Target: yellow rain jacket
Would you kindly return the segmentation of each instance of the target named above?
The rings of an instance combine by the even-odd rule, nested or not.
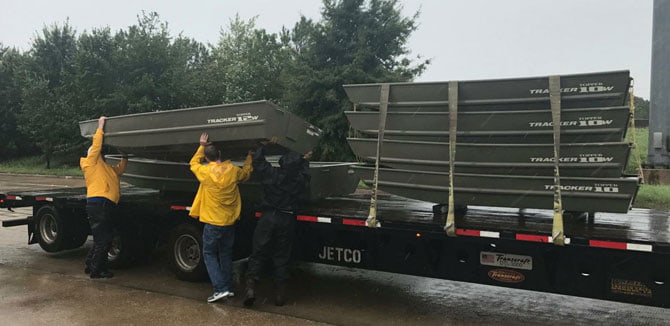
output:
[[[127,164],[127,159],[122,159],[118,165],[112,166],[106,164],[100,154],[102,147],[104,131],[98,128],[93,138],[93,143],[86,158],[80,158],[80,166],[84,174],[87,190],[87,198],[94,197],[103,197],[108,199],[117,204],[120,198],[120,184],[119,177],[124,171]]]
[[[242,168],[237,167],[228,160],[220,163],[212,162],[205,164],[201,163],[204,157],[204,146],[200,146],[190,161],[190,169],[200,182],[200,185],[190,211],[189,215],[195,218],[199,218],[201,222],[219,226],[225,226],[234,224],[240,217],[242,203],[238,187],[238,183],[248,180],[252,171],[252,157],[248,155]]]

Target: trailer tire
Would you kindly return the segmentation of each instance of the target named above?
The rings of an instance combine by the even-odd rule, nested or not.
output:
[[[69,238],[66,245],[66,249],[75,249],[80,247],[87,241],[88,237],[88,233],[84,231],[81,231],[76,233]]]
[[[190,223],[184,223],[178,225],[171,230],[169,240],[169,246],[168,253],[172,268],[178,279],[193,282],[198,282],[206,280],[208,276],[202,255],[202,228],[197,225]]]
[[[47,252],[58,252],[67,249],[67,228],[64,220],[56,208],[46,205],[39,208],[36,214],[35,229],[36,230],[35,234],[37,237],[40,247]]]
[[[130,266],[136,261],[136,253],[138,249],[137,240],[133,235],[128,232],[126,232],[115,230],[111,246],[108,252],[108,263],[110,268],[117,269],[122,269]]]

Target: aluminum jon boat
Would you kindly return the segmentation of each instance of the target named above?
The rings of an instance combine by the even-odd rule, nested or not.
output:
[[[459,112],[457,136],[459,142],[474,143],[551,143],[553,132],[552,118],[549,109],[542,110],[470,112]],[[565,142],[621,142],[625,136],[630,117],[629,107],[608,107],[606,108],[584,108],[563,110],[561,116],[561,139]],[[391,139],[438,141],[448,141],[449,133],[449,112],[389,112],[386,118],[385,137]],[[345,111],[351,127],[363,135],[376,137],[379,125],[379,111]]]
[[[167,193],[184,192],[190,192],[195,195],[199,185],[198,181],[190,170],[188,163],[183,163],[131,157],[121,180],[130,184],[145,188],[157,189]],[[346,195],[354,192],[360,179],[351,168],[358,163],[326,162],[310,162],[310,174],[311,178],[309,196],[309,200],[316,200],[322,198]],[[244,183],[240,184],[240,190],[244,200],[256,201],[261,194],[261,185],[253,174],[251,179]],[[121,160],[120,155],[108,155],[104,157],[108,164],[115,165]],[[278,167],[278,157],[272,158],[268,156],[268,161]],[[236,161],[232,163],[241,167],[244,161]]]
[[[548,209],[553,208],[554,183],[552,177],[499,175],[472,174],[455,173],[454,178],[454,195],[455,205],[462,206],[472,205]],[[639,177],[615,178],[565,178],[561,177],[561,189],[564,209],[568,211],[587,212],[606,212],[627,213],[631,206],[639,186]],[[449,195],[449,173],[391,169],[379,169],[379,189],[391,193],[409,198],[442,204],[447,203]],[[372,185],[374,171],[374,167],[354,166],[354,170],[358,173],[366,184]]]
[[[549,111],[548,76],[536,77],[465,81],[459,81],[458,91],[459,95],[459,112],[479,111],[528,110],[540,109]],[[564,75],[560,77],[563,109],[577,108],[622,106],[626,104],[630,82],[629,71],[600,72],[583,74]],[[435,112],[439,111],[448,112],[448,82],[410,82],[408,83],[391,83],[389,95],[389,111],[426,111]],[[355,85],[344,85],[344,90],[351,101],[355,104],[362,106],[379,107],[381,84],[357,84]]]
[[[455,170],[459,173],[553,176],[553,144],[482,144],[458,143],[456,153]],[[631,144],[620,142],[618,143],[571,143],[561,145],[560,170],[562,176],[581,177],[620,177],[626,165]],[[380,160],[383,165],[400,169],[424,171],[449,172],[449,143],[393,140],[384,140]],[[375,162],[377,140],[364,138],[348,138],[348,142],[356,156],[370,162]]]
[[[229,156],[235,158],[243,158],[249,149],[255,149],[260,141],[267,140],[274,136],[279,138],[277,150],[282,147],[302,153],[312,150],[317,144],[321,135],[321,130],[268,101],[250,102],[135,114],[107,118],[104,143],[127,153],[142,157],[171,161],[188,161],[198,147],[199,135],[206,131],[215,145]],[[97,120],[80,121],[81,136],[91,138],[97,128]]]

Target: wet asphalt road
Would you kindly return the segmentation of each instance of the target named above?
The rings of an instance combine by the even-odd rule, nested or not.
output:
[[[260,285],[258,303],[253,309],[243,308],[240,296],[218,304],[207,304],[204,299],[212,293],[209,283],[190,283],[177,280],[169,271],[165,254],[159,249],[146,261],[129,269],[115,271],[116,277],[110,280],[90,280],[83,274],[82,267],[86,252],[91,245],[91,239],[81,248],[54,254],[44,253],[38,245],[27,245],[27,231],[22,227],[0,228],[0,325],[40,325],[183,324],[195,325],[221,323],[236,325],[310,325],[322,323],[347,325],[670,325],[670,309],[659,308],[466,283],[314,264],[296,264],[293,268],[293,278],[289,285],[290,297],[286,307],[275,307],[271,301],[272,285],[267,282]],[[0,174],[0,190],[38,187],[81,186],[82,179],[13,176]],[[12,211],[0,210],[0,220],[24,217],[31,214],[29,207]],[[242,288],[238,283],[238,296]]]

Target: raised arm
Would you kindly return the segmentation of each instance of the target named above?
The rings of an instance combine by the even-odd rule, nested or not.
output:
[[[123,174],[128,163],[128,158],[125,154],[124,156],[123,154],[122,159],[117,165],[112,167],[113,171],[118,175],[122,175]]]
[[[204,152],[205,146],[208,141],[208,135],[204,132],[200,137],[200,145],[194,155],[191,159],[189,163],[190,165],[190,169],[194,174],[198,180],[202,182],[204,180],[204,176],[202,171],[204,168],[202,161],[204,157]]]
[[[302,190],[303,192],[309,189],[309,185],[311,180],[311,176],[309,170],[309,159],[311,158],[312,152],[313,151],[311,151],[302,156],[302,162],[301,169],[299,173],[299,174],[302,179],[300,180],[303,188]]]
[[[243,182],[247,181],[250,177],[252,172],[254,169],[252,166],[252,159],[251,150],[246,157],[245,163],[241,169],[238,169],[237,178],[238,182]]]
[[[266,147],[268,145],[262,145],[256,152],[253,158],[252,164],[253,166],[253,171],[255,171],[263,177],[268,174],[272,173],[272,167],[270,163],[266,161],[265,155],[267,150]]]
[[[107,117],[101,116],[98,121],[98,128],[95,133],[93,137],[93,142],[91,147],[88,152],[87,156],[85,160],[87,166],[91,166],[97,163],[97,162],[100,157],[103,142],[104,132],[103,130],[106,118]]]

